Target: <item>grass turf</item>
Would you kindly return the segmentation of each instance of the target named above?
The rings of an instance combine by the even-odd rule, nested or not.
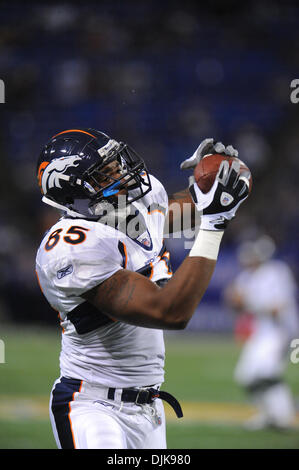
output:
[[[12,329],[7,328],[2,330],[1,337],[5,344],[5,363],[0,365],[0,402],[4,411],[8,398],[10,403],[20,403],[22,399],[38,403],[42,400],[44,404],[37,413],[23,413],[17,406],[7,407],[5,413],[0,414],[0,449],[55,449],[55,445],[46,409],[50,390],[54,381],[59,376],[58,361],[60,346],[60,330],[29,329],[20,327]],[[166,334],[166,373],[163,388],[173,394],[180,400],[184,402],[218,403],[229,404],[235,403],[246,404],[247,398],[243,392],[233,381],[232,374],[241,348],[229,337],[217,336],[207,337],[200,335],[192,337],[182,332],[178,335]],[[239,422],[228,422],[219,418],[219,422],[203,422],[199,419],[189,420],[178,420],[172,416],[167,425],[167,439],[169,449],[268,449],[294,449],[299,447],[299,431],[284,432],[268,431],[250,432],[243,430]],[[295,396],[299,397],[298,366],[290,363],[286,375]]]

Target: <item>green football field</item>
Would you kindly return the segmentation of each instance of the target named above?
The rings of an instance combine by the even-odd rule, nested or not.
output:
[[[254,432],[243,429],[242,423],[255,411],[246,396],[233,381],[233,370],[237,360],[240,348],[230,336],[191,336],[184,332],[176,334],[166,334],[166,375],[163,389],[175,395],[181,401],[185,417],[179,420],[166,402],[168,448],[173,449],[274,449],[299,449],[299,418],[293,430],[282,432],[272,430]],[[56,445],[52,436],[48,415],[48,399],[50,390],[54,381],[59,375],[58,360],[60,345],[60,330],[23,329],[19,326],[17,331],[9,328],[2,329],[1,338],[5,346],[5,363],[0,363],[0,449],[55,449]],[[299,401],[299,366],[290,362],[286,376],[295,396]]]

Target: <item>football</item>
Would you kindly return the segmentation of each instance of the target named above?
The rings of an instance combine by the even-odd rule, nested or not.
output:
[[[249,180],[249,193],[251,192],[252,186],[252,176],[250,171],[246,164],[237,157],[231,157],[219,154],[212,154],[204,157],[197,165],[194,170],[194,174],[195,180],[197,184],[203,193],[207,193],[211,188],[214,182],[221,163],[224,160],[228,161],[230,166],[234,160],[240,162],[241,175],[245,177]]]

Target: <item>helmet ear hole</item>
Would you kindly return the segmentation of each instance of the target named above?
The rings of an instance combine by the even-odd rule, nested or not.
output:
[[[69,180],[69,184],[74,187],[76,185],[77,177],[74,175],[70,175]]]
[[[74,203],[74,199],[71,197],[69,196],[65,198],[65,202],[68,204],[73,204]]]

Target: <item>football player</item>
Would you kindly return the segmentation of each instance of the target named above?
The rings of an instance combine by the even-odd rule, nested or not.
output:
[[[235,379],[248,393],[253,402],[257,406],[258,412],[243,424],[248,430],[256,430],[271,427],[284,429],[294,425],[295,411],[294,402],[291,391],[284,377],[291,339],[298,337],[299,327],[296,298],[297,290],[293,274],[287,264],[280,260],[272,258],[275,250],[275,243],[270,237],[263,235],[254,240],[245,242],[239,247],[238,253],[242,270],[233,283],[226,288],[225,297],[228,304],[237,312],[251,314],[253,321],[252,332],[246,342],[242,351],[235,370]]]
[[[62,330],[62,347],[60,357],[60,376],[55,383],[51,392],[50,413],[54,435],[59,448],[110,448],[125,449],[148,448],[166,448],[165,421],[162,399],[168,401],[178,416],[183,415],[178,401],[169,393],[160,389],[164,379],[164,351],[163,330],[179,330],[186,327],[208,286],[215,266],[221,239],[228,221],[234,217],[237,209],[248,195],[248,182],[241,178],[238,165],[221,165],[213,186],[208,194],[201,193],[191,176],[190,184],[194,201],[187,189],[169,198],[162,184],[148,172],[142,159],[129,145],[115,140],[99,131],[90,128],[65,130],[52,137],[42,150],[37,167],[37,178],[43,196],[42,200],[62,212],[61,218],[45,235],[37,253],[36,270],[41,289],[51,305],[58,313]],[[169,253],[164,246],[165,224],[171,230],[177,218],[183,216],[180,210],[168,211],[174,201],[179,208],[191,203],[193,219],[197,211],[201,211],[200,227],[192,249],[175,274],[172,273]],[[237,150],[206,138],[192,156],[182,163],[181,169],[193,169],[205,154],[222,152],[230,156],[237,156]],[[231,195],[232,203],[227,206],[220,205],[223,191]]]

